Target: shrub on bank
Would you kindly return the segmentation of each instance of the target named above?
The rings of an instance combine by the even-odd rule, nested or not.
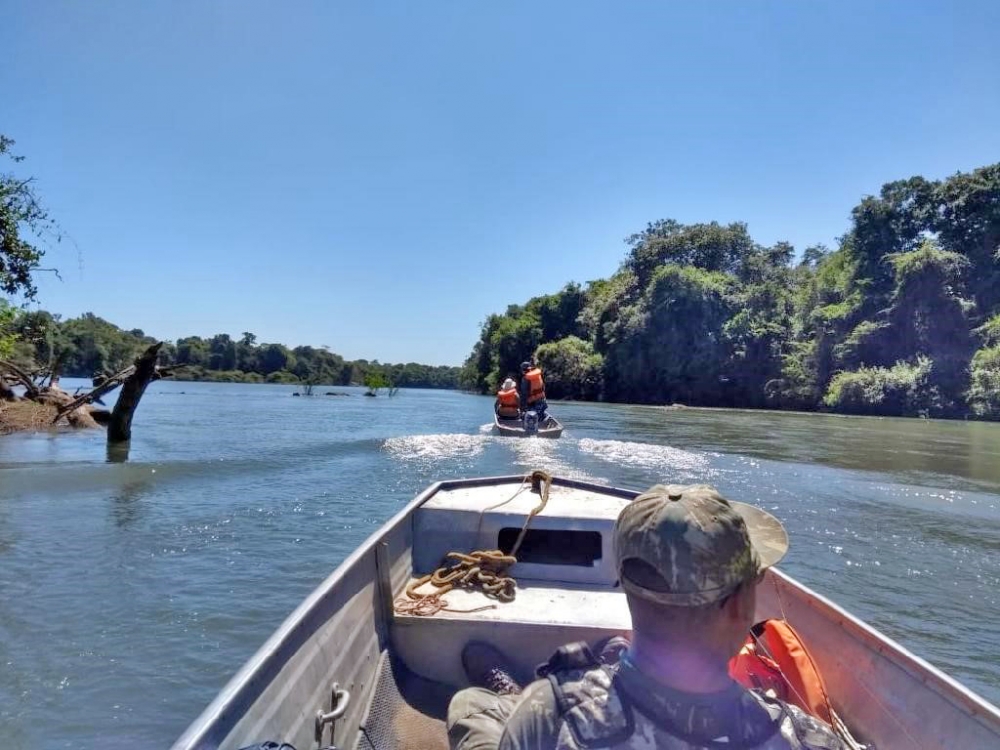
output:
[[[932,361],[925,357],[919,357],[915,363],[899,362],[890,368],[876,367],[868,368],[864,367],[852,372],[841,372],[834,376],[823,400],[825,406],[836,411],[854,414],[890,416],[931,416],[941,413],[946,407],[938,388],[931,383]]]
[[[967,394],[967,400],[973,414],[979,417],[996,419],[1000,418],[1000,344],[986,347],[977,351],[971,360],[970,387]]]
[[[199,366],[186,366],[174,370],[171,379],[181,381],[208,382],[241,383],[260,383],[265,382],[263,377],[260,373],[237,370],[209,370]]]
[[[297,376],[285,370],[281,370],[279,371],[270,373],[266,376],[265,383],[299,384],[301,381]]]
[[[537,349],[536,358],[545,375],[547,395],[551,398],[585,399],[594,400],[600,395],[603,376],[603,359],[601,355],[594,352],[591,343],[574,336],[570,336],[560,340],[542,345]]]

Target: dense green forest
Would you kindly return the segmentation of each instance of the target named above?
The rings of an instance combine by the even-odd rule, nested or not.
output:
[[[173,376],[178,379],[235,382],[273,382],[331,384],[361,384],[372,375],[381,375],[380,383],[397,387],[436,388],[457,388],[459,368],[416,364],[385,364],[367,360],[349,361],[325,348],[301,346],[290,349],[281,344],[258,343],[254,334],[245,331],[238,340],[222,333],[206,339],[194,336],[166,342],[160,351],[160,365],[179,365]],[[90,377],[97,373],[111,373],[131,364],[137,354],[156,340],[136,329],[126,331],[90,313],[66,321],[45,311],[21,311],[7,306],[6,319],[0,310],[0,334],[6,332],[8,356],[28,370],[56,368],[65,377]]]
[[[799,256],[788,243],[763,246],[753,241],[744,223],[684,225],[664,219],[627,238],[625,259],[614,276],[582,285],[571,283],[555,294],[538,297],[488,317],[461,374],[463,387],[488,393],[533,352],[544,369],[549,397],[645,403],[830,410],[860,414],[1000,418],[1000,163],[938,181],[915,177],[885,184],[878,196],[867,196],[850,212],[851,224],[835,249],[808,247]]]

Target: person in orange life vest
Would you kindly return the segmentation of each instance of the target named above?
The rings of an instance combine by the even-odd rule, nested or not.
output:
[[[508,377],[503,383],[497,394],[497,398],[495,404],[495,411],[498,417],[502,419],[516,419],[520,417],[519,398],[515,381]]]
[[[520,400],[522,412],[533,410],[538,415],[539,423],[544,421],[547,408],[543,378],[541,370],[531,362],[526,361],[521,364],[522,375],[520,389]]]

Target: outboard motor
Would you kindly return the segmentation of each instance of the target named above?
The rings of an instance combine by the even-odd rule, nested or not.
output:
[[[538,430],[538,416],[536,412],[532,410],[533,411],[527,411],[524,415],[523,421],[525,432],[529,434],[537,434]]]

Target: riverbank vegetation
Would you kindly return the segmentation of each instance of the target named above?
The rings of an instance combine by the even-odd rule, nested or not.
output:
[[[259,383],[308,383],[342,385],[365,382],[366,377],[376,374],[395,387],[432,388],[457,388],[459,368],[416,364],[389,364],[363,360],[349,361],[325,348],[301,346],[290,349],[282,344],[258,343],[253,333],[245,332],[238,340],[223,333],[207,338],[192,336],[165,342],[160,350],[159,365],[172,367],[171,378],[181,380]],[[117,371],[131,363],[139,353],[156,341],[139,329],[125,330],[91,313],[66,320],[45,311],[23,311],[7,307],[7,318],[0,317],[0,329],[6,333],[8,356],[26,370],[54,369],[64,377],[85,377]]]
[[[825,410],[859,414],[1000,419],[1000,163],[937,181],[914,177],[885,184],[877,196],[867,196],[850,212],[851,225],[834,250],[815,245],[798,253],[787,242],[765,247],[752,239],[745,223],[684,225],[672,220],[659,220],[626,239],[627,252],[619,269],[611,278],[576,284],[489,316],[462,371],[462,386],[488,393],[533,352],[544,369],[550,397],[625,402]]]
[[[0,170],[0,361],[29,377],[14,377],[10,368],[0,371],[0,399],[14,395],[5,383],[30,382],[29,378],[58,380],[59,376],[94,378],[119,372],[134,364],[138,356],[160,342],[138,329],[125,330],[91,313],[65,320],[46,311],[26,309],[37,297],[35,278],[39,272],[57,272],[40,266],[47,245],[61,240],[61,232],[36,195],[32,177]],[[245,331],[238,340],[222,333],[208,338],[192,336],[162,343],[158,350],[157,366],[179,380],[321,384],[358,384],[375,375],[391,387],[456,388],[460,368],[416,364],[387,364],[364,360],[348,361],[324,347],[299,346],[292,349],[277,343],[258,343],[255,335]],[[0,160],[18,166],[24,159],[13,151],[14,141],[0,133]]]

